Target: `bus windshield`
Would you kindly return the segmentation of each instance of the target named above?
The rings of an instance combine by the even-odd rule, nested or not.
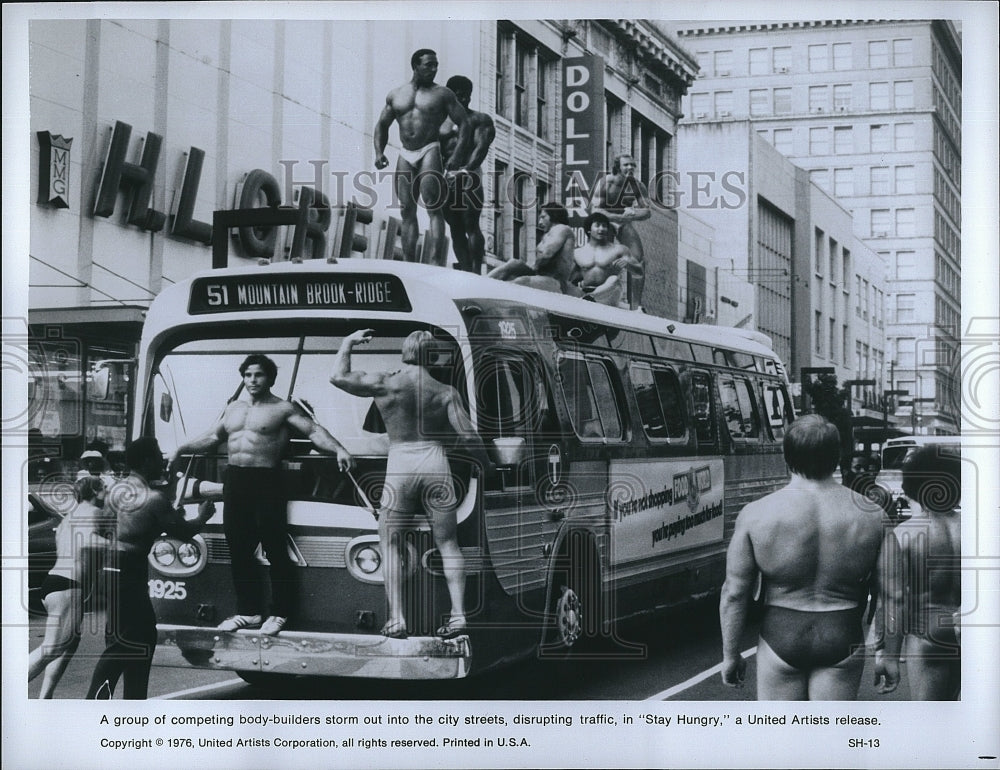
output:
[[[207,433],[219,420],[229,399],[247,399],[239,372],[240,363],[251,353],[262,353],[273,359],[279,370],[272,392],[278,397],[304,403],[315,419],[356,456],[385,456],[388,442],[372,398],[351,395],[329,384],[334,359],[344,336],[298,334],[261,337],[221,337],[182,342],[159,356],[152,378],[152,422],[162,450],[169,453],[183,442]],[[399,370],[402,341],[412,328],[389,332],[378,332],[369,344],[355,347],[352,356],[352,370],[374,373]]]

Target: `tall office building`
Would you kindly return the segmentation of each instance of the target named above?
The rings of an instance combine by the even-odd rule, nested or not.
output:
[[[701,72],[682,103],[686,122],[746,120],[781,153],[810,173],[811,180],[837,197],[853,214],[856,234],[887,262],[887,292],[884,298],[863,282],[854,288],[860,299],[854,311],[859,317],[884,303],[887,347],[881,390],[906,390],[910,407],[894,403],[897,425],[922,433],[953,433],[958,431],[957,339],[960,332],[961,216],[961,37],[953,22],[942,20],[907,21],[836,21],[724,24],[681,24],[673,27],[681,43],[697,57]]]

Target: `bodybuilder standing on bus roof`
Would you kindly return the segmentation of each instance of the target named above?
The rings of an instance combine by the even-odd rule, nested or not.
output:
[[[444,215],[449,226],[452,239],[452,246],[460,269],[478,274],[482,271],[485,248],[485,238],[479,224],[484,203],[481,166],[495,137],[495,127],[492,118],[487,114],[469,109],[473,85],[471,79],[458,74],[447,81],[447,88],[453,91],[458,101],[465,110],[473,139],[473,143],[467,157],[458,157],[459,167],[453,176],[448,176],[448,199],[444,209]],[[441,125],[440,138],[442,152],[449,156],[453,155],[459,140],[459,127],[449,118]]]
[[[603,213],[617,228],[617,240],[627,248],[639,266],[629,273],[627,298],[631,310],[641,310],[645,278],[644,263],[644,248],[640,237],[632,222],[646,220],[651,214],[647,188],[635,176],[636,162],[630,154],[622,154],[615,159],[611,174],[604,176],[597,182],[591,204],[591,213]]]
[[[897,599],[886,595],[886,589],[896,590],[881,579],[884,568],[898,561],[898,549],[883,509],[835,481],[833,477],[841,452],[838,428],[818,415],[808,415],[795,421],[786,431],[783,442],[784,456],[793,477],[787,486],[747,505],[739,514],[728,551],[720,607],[723,648],[722,677],[725,685],[741,686],[747,666],[739,651],[748,607],[758,573],[762,576],[765,607],[757,652],[757,700],[856,700],[864,664],[863,617],[869,593],[879,597],[878,612],[897,606]],[[893,690],[899,680],[890,673],[886,685]],[[897,619],[889,615],[888,622],[894,627]]]
[[[294,430],[307,436],[317,449],[335,455],[340,469],[346,471],[353,467],[353,459],[346,449],[323,428],[289,402],[270,393],[277,377],[277,366],[268,356],[251,353],[238,368],[250,401],[235,400],[228,404],[220,420],[205,434],[178,446],[170,461],[183,454],[204,453],[227,441],[228,461],[224,486],[224,531],[231,555],[231,566],[237,601],[237,614],[223,621],[218,628],[226,631],[260,627],[263,634],[276,635],[286,624],[294,606],[296,569],[287,552],[287,498],[282,484],[281,459]],[[270,565],[272,613],[262,625],[260,587],[255,577],[256,567],[254,552],[261,542]]]
[[[379,520],[379,534],[385,561],[385,582],[388,604],[388,618],[381,632],[387,637],[404,638],[409,634],[403,610],[401,566],[403,532],[414,527],[416,515],[423,513],[430,521],[434,541],[440,553],[451,603],[449,620],[436,631],[438,636],[451,639],[463,632],[466,626],[464,603],[465,578],[464,559],[457,540],[457,498],[442,440],[457,435],[476,454],[484,454],[480,441],[456,389],[435,380],[425,366],[427,349],[433,338],[428,331],[415,331],[404,340],[401,353],[403,369],[390,373],[371,373],[351,370],[351,355],[354,345],[370,343],[373,335],[372,329],[357,330],[344,339],[335,359],[331,384],[355,396],[372,397],[383,418],[389,440],[388,459]]]
[[[402,243],[404,258],[410,262],[415,262],[418,236],[417,201],[422,201],[430,220],[430,233],[423,250],[423,262],[442,266],[446,263],[444,207],[447,195],[443,171],[458,169],[460,159],[467,158],[472,132],[464,109],[452,91],[433,82],[439,68],[436,53],[429,49],[420,49],[411,56],[412,77],[410,81],[390,91],[373,132],[376,169],[383,169],[389,164],[385,154],[389,128],[394,121],[398,123],[401,148],[395,172],[395,186],[402,208]],[[458,128],[458,138],[448,162],[443,165],[439,134],[440,128],[448,117]]]

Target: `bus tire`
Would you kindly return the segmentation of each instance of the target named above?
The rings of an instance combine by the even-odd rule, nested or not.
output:
[[[598,553],[591,537],[581,531],[568,534],[565,546],[557,560],[550,584],[546,629],[541,651],[543,657],[565,657],[593,650],[601,636],[602,627],[600,585],[600,563]]]

